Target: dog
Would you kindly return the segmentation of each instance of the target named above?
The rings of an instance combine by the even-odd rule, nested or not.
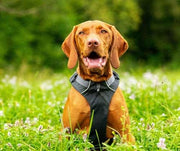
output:
[[[80,131],[84,131],[88,134],[90,142],[94,145],[95,149],[102,147],[102,143],[108,141],[110,145],[114,136],[113,131],[118,134],[121,138],[123,142],[127,142],[133,144],[135,143],[135,139],[130,130],[130,122],[128,110],[125,100],[119,86],[119,77],[117,73],[112,70],[112,68],[118,68],[120,65],[119,57],[123,55],[128,48],[128,43],[118,31],[115,27],[102,21],[95,20],[93,21],[87,21],[75,26],[74,27],[71,32],[64,41],[62,45],[62,49],[65,54],[68,58],[68,63],[67,65],[69,69],[74,68],[78,62],[77,70],[70,80],[72,86],[69,92],[65,106],[63,112],[62,120],[63,122],[63,127],[69,129],[72,134],[77,128],[79,132]]]

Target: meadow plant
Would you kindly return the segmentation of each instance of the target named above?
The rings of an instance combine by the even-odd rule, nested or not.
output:
[[[62,112],[70,87],[69,79],[70,75],[68,74],[53,74],[55,75],[43,76],[33,76],[29,79],[24,78],[14,75],[2,75],[0,81],[0,150],[6,151],[11,150],[48,150],[67,151],[65,150],[80,151],[89,150],[92,146],[88,140],[88,135],[84,133],[70,135],[64,131],[60,131],[62,128]],[[136,144],[134,145],[126,144],[122,143],[120,137],[114,133],[115,135],[113,144],[109,146],[105,144],[107,150],[113,151],[132,150],[144,151],[169,150],[176,151],[180,150],[180,88],[180,80],[177,78],[180,74],[172,75],[166,75],[161,72],[152,72],[148,71],[143,73],[119,73],[120,77],[120,87],[123,91],[128,107],[131,120],[131,129],[136,139]],[[61,135],[61,141],[58,140]]]

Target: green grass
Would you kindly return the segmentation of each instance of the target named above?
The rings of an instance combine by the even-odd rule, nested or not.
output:
[[[60,131],[62,125],[61,118],[63,109],[70,86],[69,79],[73,71],[60,74],[55,74],[43,72],[32,73],[23,75],[21,72],[7,75],[3,74],[0,77],[0,150],[33,150],[50,150],[67,151],[65,150],[79,151],[91,148],[92,146],[86,139],[84,134],[76,134],[70,135]],[[118,151],[127,150],[150,151],[163,150],[163,146],[158,147],[159,139],[167,150],[177,151],[180,150],[180,77],[180,72],[161,71],[145,72],[140,70],[127,72],[123,72],[119,71],[119,74],[121,79],[120,86],[122,89],[128,106],[131,119],[131,129],[136,139],[136,145],[132,146],[127,144],[122,144],[120,139],[117,135],[112,146],[106,146],[107,150]],[[59,138],[60,133],[62,136],[62,140],[60,143]]]

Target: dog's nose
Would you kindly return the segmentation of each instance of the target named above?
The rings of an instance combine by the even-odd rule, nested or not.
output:
[[[88,47],[98,47],[99,45],[99,40],[95,38],[91,38],[93,39],[89,39],[88,42]]]

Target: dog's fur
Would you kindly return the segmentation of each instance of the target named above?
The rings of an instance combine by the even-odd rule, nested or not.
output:
[[[85,80],[91,80],[95,82],[99,82],[108,80],[112,75],[112,67],[117,69],[120,65],[119,57],[125,53],[128,48],[128,43],[116,29],[115,27],[106,23],[99,21],[88,21],[75,26],[71,32],[64,41],[62,45],[62,49],[69,59],[68,62],[68,68],[74,68],[78,61],[77,74]],[[113,138],[112,130],[116,132],[122,137],[123,141],[128,142],[134,144],[135,140],[133,136],[130,132],[130,123],[128,111],[123,95],[119,87],[118,87],[112,98],[110,103],[108,116],[107,120],[107,124],[106,133],[107,138]],[[64,128],[71,128],[72,132],[78,127],[79,131],[84,130],[89,134],[90,114],[90,107],[87,101],[75,88],[71,87],[64,109],[63,114],[63,124]],[[92,60],[94,56],[97,61]],[[98,60],[99,59],[100,57],[101,61]]]

